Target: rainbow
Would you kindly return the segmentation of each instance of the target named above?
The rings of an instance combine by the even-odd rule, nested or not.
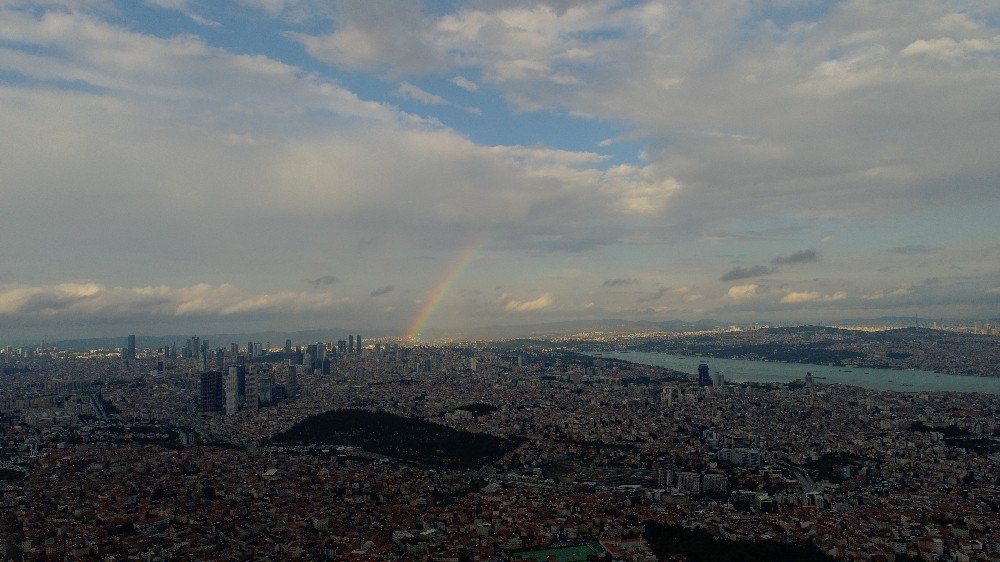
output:
[[[488,237],[483,233],[474,237],[472,241],[461,251],[446,273],[438,281],[429,295],[428,295],[418,313],[407,329],[404,339],[412,343],[417,340],[431,317],[452,288],[454,283],[472,261],[481,248],[485,245]]]

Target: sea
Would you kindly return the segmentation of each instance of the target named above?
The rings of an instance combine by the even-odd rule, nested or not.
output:
[[[782,383],[805,379],[806,372],[811,372],[817,383],[838,383],[883,391],[888,390],[903,392],[924,392],[928,391],[973,392],[1000,394],[1000,378],[955,375],[919,370],[902,370],[856,367],[844,367],[810,364],[728,359],[694,356],[684,356],[650,352],[618,352],[593,354],[597,356],[619,359],[635,363],[665,367],[682,372],[695,374],[700,362],[707,362],[712,373],[719,370],[728,381]]]

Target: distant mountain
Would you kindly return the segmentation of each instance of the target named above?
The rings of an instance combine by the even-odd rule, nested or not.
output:
[[[585,332],[633,333],[657,331],[680,332],[710,330],[726,326],[722,323],[714,320],[705,319],[692,322],[675,320],[658,322],[650,321],[635,321],[620,319],[601,319],[597,320],[580,320],[509,326],[488,326],[464,330],[462,336],[468,338],[514,338],[564,335]],[[440,331],[430,330],[428,336],[454,334],[454,331]]]
[[[843,319],[827,324],[831,325],[858,326],[897,327],[905,327],[914,326],[918,320],[921,326],[925,326],[934,323],[949,325],[958,323],[959,324],[967,322],[935,318],[928,318],[909,316],[885,316],[876,318],[863,318]]]
[[[203,341],[207,340],[212,348],[226,347],[233,342],[245,346],[248,341],[265,343],[269,342],[276,347],[283,346],[286,339],[291,339],[294,345],[302,345],[312,342],[321,341],[328,342],[346,338],[351,334],[371,338],[393,336],[397,333],[383,330],[374,331],[335,329],[317,329],[288,332],[276,331],[242,333],[200,334],[185,334],[154,336],[137,335],[137,348],[155,348],[176,344],[180,347],[190,338],[195,335]],[[104,338],[74,339],[53,342],[56,348],[70,350],[107,349],[121,348],[126,345],[127,337]]]
[[[481,338],[485,339],[550,336],[587,332],[632,333],[656,331],[685,332],[717,329],[726,325],[716,320],[704,319],[692,322],[676,320],[660,321],[634,321],[619,319],[601,319],[557,322],[510,326],[497,325],[465,329],[460,332],[453,330],[430,330],[425,333],[426,338],[446,337]],[[245,346],[247,341],[270,343],[273,347],[282,346],[286,339],[291,339],[294,346],[319,341],[329,342],[347,338],[351,334],[359,334],[364,338],[400,337],[400,332],[392,330],[348,330],[339,328],[292,331],[275,331],[240,333],[149,335],[137,334],[137,348],[155,348],[176,344],[181,347],[186,340],[195,335],[215,348],[228,346],[232,341]],[[52,342],[57,348],[69,350],[110,349],[123,348],[126,344],[127,336],[117,337],[69,339]]]

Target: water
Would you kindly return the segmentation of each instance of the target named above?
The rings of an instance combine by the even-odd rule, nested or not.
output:
[[[596,353],[596,355],[649,365],[660,366],[687,373],[696,373],[699,362],[707,362],[712,372],[721,371],[727,380],[739,382],[770,382],[783,383],[802,379],[810,371],[819,383],[839,383],[879,390],[889,390],[905,392],[928,391],[980,392],[1000,395],[1000,378],[950,375],[918,370],[900,370],[854,367],[843,367],[797,363],[771,362],[685,356],[645,352]]]

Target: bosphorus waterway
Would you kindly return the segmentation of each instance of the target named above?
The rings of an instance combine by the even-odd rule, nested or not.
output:
[[[699,362],[707,362],[712,372],[721,371],[728,380],[738,382],[769,382],[782,383],[802,379],[810,371],[819,383],[839,383],[879,390],[890,390],[904,392],[929,391],[976,392],[1000,394],[1000,378],[951,375],[919,370],[903,370],[819,365],[813,364],[742,360],[692,356],[682,356],[649,352],[620,352],[595,354],[604,357],[619,359],[637,363],[664,367],[687,373],[696,373]]]

